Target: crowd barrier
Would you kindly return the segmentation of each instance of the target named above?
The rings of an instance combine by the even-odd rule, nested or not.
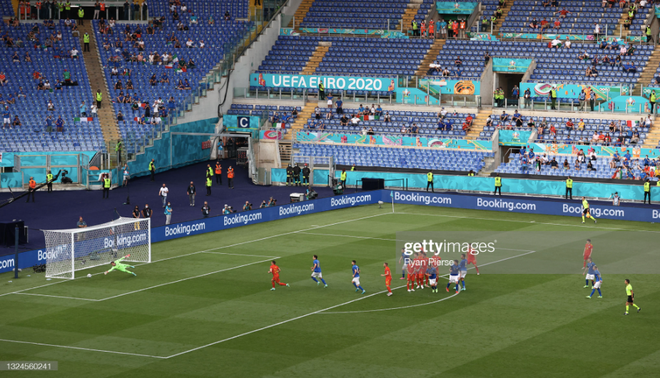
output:
[[[480,195],[435,193],[381,190],[343,195],[261,209],[158,227],[151,229],[151,242],[169,241],[174,239],[282,219],[363,205],[375,204],[381,201],[388,203],[430,206],[478,210],[482,210],[580,217],[582,209],[579,201],[563,201],[543,199],[513,199]],[[591,209],[593,215],[598,218],[633,221],[654,222],[660,219],[660,210],[640,205],[620,207],[592,204]],[[20,253],[18,268],[25,269],[40,264],[46,263],[49,251],[42,249]],[[0,256],[0,273],[12,271],[15,265],[14,255]]]

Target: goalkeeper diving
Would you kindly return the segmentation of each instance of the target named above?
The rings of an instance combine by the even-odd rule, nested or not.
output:
[[[112,267],[108,271],[104,272],[104,275],[106,275],[110,272],[114,270],[116,270],[131,274],[134,276],[136,276],[135,272],[128,271],[127,268],[134,268],[136,267],[130,265],[121,263],[121,261],[131,256],[129,254],[117,260],[111,262]]]

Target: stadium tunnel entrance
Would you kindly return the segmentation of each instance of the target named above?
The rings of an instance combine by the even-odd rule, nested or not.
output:
[[[518,107],[518,100],[512,98],[512,89],[517,85],[520,89],[520,83],[522,82],[524,74],[522,73],[504,73],[497,72],[495,75],[495,88],[501,87],[503,90],[505,95],[506,101],[508,107]],[[521,99],[523,94],[519,92],[519,96]]]

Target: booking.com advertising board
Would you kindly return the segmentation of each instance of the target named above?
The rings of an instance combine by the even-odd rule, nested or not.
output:
[[[397,87],[396,80],[391,78],[363,77],[339,76],[305,75],[285,74],[273,74],[255,73],[250,75],[250,87],[257,86],[268,88],[275,88],[318,89],[319,83],[323,82],[326,93],[336,90],[353,90],[376,91],[386,91],[393,92]]]
[[[377,191],[338,196],[290,204],[221,216],[158,227],[151,230],[151,242],[165,241],[195,235],[265,222],[288,218],[296,216],[368,204],[373,204],[381,200],[382,194]],[[45,264],[50,252],[45,249],[22,252],[19,256],[19,269],[25,269],[40,264]],[[0,257],[0,273],[9,272],[14,268],[14,255],[8,255]],[[109,238],[103,245],[109,245],[114,242]],[[118,244],[123,245],[127,242],[120,240]]]
[[[580,201],[561,201],[537,199],[516,199],[488,196],[435,193],[381,190],[332,197],[262,209],[159,227],[151,230],[151,242],[157,242],[276,220],[356,206],[374,204],[381,200],[386,203],[405,204],[479,210],[580,217],[582,210]],[[597,218],[633,221],[653,222],[660,221],[660,210],[643,207],[622,207],[592,204],[591,209],[593,215]],[[21,253],[19,257],[19,268],[23,269],[46,263],[48,251],[42,250],[35,250]],[[12,271],[14,265],[14,255],[0,256],[0,273]]]

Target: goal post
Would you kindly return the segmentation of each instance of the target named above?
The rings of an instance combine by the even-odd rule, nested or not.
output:
[[[131,254],[125,261],[151,263],[151,240],[150,233],[151,223],[149,218],[137,219],[122,217],[114,221],[90,227],[59,230],[44,230],[46,245],[46,278],[74,279],[76,271],[105,265],[123,256]]]

